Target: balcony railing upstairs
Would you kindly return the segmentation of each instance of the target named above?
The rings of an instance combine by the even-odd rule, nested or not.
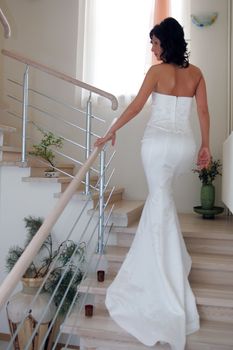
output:
[[[25,166],[35,164],[35,160],[43,165],[48,166],[48,162],[41,158],[35,158],[30,151],[34,141],[35,134],[38,139],[38,129],[44,133],[52,133],[61,138],[66,145],[67,151],[52,149],[54,153],[66,162],[71,161],[78,170],[76,175],[74,176],[56,165],[55,169],[59,171],[62,177],[70,178],[69,184],[65,191],[61,194],[55,206],[45,219],[38,231],[27,246],[10,272],[0,286],[0,304],[3,309],[9,297],[48,238],[50,239],[50,233],[78,188],[83,183],[86,200],[73,223],[58,247],[54,258],[40,284],[36,292],[21,312],[20,317],[16,320],[12,319],[11,311],[14,307],[11,300],[7,305],[7,309],[12,338],[7,349],[55,349],[61,335],[59,331],[55,338],[52,332],[65,304],[67,318],[74,308],[79,297],[78,283],[105,260],[103,254],[109,231],[108,220],[111,215],[112,207],[106,216],[105,210],[109,203],[114,187],[107,194],[106,190],[114,171],[109,169],[114,153],[106,152],[106,147],[92,148],[92,138],[100,135],[94,130],[93,121],[103,123],[104,119],[94,114],[92,109],[92,93],[96,94],[110,100],[113,109],[117,109],[117,99],[111,94],[54,70],[46,66],[9,51],[3,50],[4,55],[25,65],[25,68],[22,81],[10,78],[8,82],[15,88],[8,95],[9,99],[13,102],[15,110],[9,109],[9,116],[20,121],[21,125],[21,164]],[[41,71],[56,79],[72,85],[88,92],[89,96],[86,102],[86,109],[44,91],[41,87],[35,86],[31,83],[29,74],[32,70]],[[55,288],[51,291],[46,303],[36,316],[32,313],[36,304],[45,293],[46,288],[54,273],[58,268],[61,273]],[[63,267],[59,267],[59,263],[64,256],[63,245],[68,246],[75,236],[76,242],[70,249],[69,258]],[[98,192],[98,201],[96,201],[91,215],[87,216],[86,212],[92,198],[93,191]],[[71,303],[67,306],[67,298],[75,282],[77,285]],[[86,294],[78,305],[77,316],[80,311],[88,295]],[[57,302],[56,297],[61,287],[64,295]],[[73,120],[67,117],[69,111],[78,115]],[[92,184],[92,174],[97,174],[97,179]],[[30,328],[30,332],[25,336],[25,326]],[[85,224],[80,225],[84,215],[86,219]],[[98,220],[93,219],[96,211],[98,212]],[[67,283],[67,277],[72,269],[72,273]],[[75,146],[70,155],[69,150]],[[77,131],[79,141],[75,136]],[[63,113],[67,116],[64,119]]]
[[[11,29],[8,21],[6,17],[0,7],[0,21],[2,25],[4,30],[4,34],[5,38],[9,38],[11,35]]]

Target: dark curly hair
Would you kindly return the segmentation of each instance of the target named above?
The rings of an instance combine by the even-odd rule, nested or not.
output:
[[[169,17],[165,19],[159,24],[155,25],[153,29],[150,32],[150,39],[154,36],[159,39],[162,50],[161,60],[165,63],[173,63],[181,67],[185,68],[189,66],[189,54],[187,51],[187,44],[184,38],[184,32],[182,27],[176,19]]]

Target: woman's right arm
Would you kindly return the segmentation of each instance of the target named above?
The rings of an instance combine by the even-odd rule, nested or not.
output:
[[[203,76],[201,75],[196,91],[195,96],[197,104],[197,109],[199,120],[200,127],[201,131],[201,135],[202,141],[200,149],[198,153],[197,165],[202,169],[203,168],[208,166],[210,162],[211,158],[211,156],[209,146],[209,138],[210,120],[208,108],[207,96],[206,87],[205,81]]]
[[[142,109],[153,90],[157,82],[157,66],[152,66],[147,73],[137,95],[127,108],[124,111],[105,136],[105,137],[97,139],[94,145],[99,146],[105,143],[110,140],[112,140],[112,146],[115,142],[115,135],[116,131],[122,127],[137,115]]]

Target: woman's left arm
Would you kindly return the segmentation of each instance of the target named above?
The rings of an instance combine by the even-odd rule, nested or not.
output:
[[[138,93],[134,99],[124,111],[107,133],[105,137],[97,139],[94,145],[99,146],[106,143],[107,141],[112,140],[112,145],[116,144],[115,143],[115,135],[116,131],[122,127],[137,115],[142,109],[155,87],[156,83],[156,70],[157,72],[156,66],[152,66],[148,71]]]

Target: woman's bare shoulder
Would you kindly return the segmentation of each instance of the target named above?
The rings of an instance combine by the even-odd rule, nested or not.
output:
[[[168,67],[169,65],[162,63],[158,63],[160,64],[155,64],[151,66],[149,70],[150,74],[154,75],[154,76],[158,77],[162,74],[166,74],[167,70],[169,73],[169,67]]]
[[[198,67],[192,64],[189,64],[189,67],[188,67],[191,73],[199,77],[203,76],[202,75],[201,69]]]

